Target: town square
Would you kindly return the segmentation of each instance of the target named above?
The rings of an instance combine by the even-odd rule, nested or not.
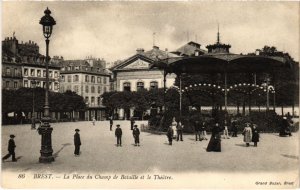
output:
[[[99,1],[64,2],[4,2],[2,6],[3,13],[2,36],[1,148],[2,184],[3,188],[44,188],[49,187],[64,188],[238,188],[297,188],[299,184],[299,42],[299,14],[299,5],[295,2],[106,2]]]

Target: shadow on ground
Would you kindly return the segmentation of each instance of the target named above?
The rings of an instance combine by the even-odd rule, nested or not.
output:
[[[299,160],[299,157],[297,156],[292,155],[280,154],[284,157],[291,158],[291,159],[295,159]]]
[[[70,143],[64,143],[66,144],[62,144],[62,146],[58,151],[53,154],[53,157],[56,158],[57,158],[59,154],[66,146],[70,146],[72,144]]]

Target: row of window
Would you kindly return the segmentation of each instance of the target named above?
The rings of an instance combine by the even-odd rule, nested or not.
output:
[[[90,106],[101,105],[101,98],[99,97],[97,97],[97,102],[94,101],[96,100],[95,97],[92,96],[90,102],[89,102],[89,98],[87,95],[85,98],[85,103],[89,103],[89,107]]]
[[[124,82],[123,85],[123,91],[131,91],[131,83],[129,82]],[[157,81],[153,81],[151,82],[150,83],[150,89],[154,89],[158,88],[158,83]],[[144,82],[137,82],[136,85],[136,89],[139,90],[144,89]]]
[[[10,88],[11,86],[11,84],[13,84],[13,88],[17,89],[19,87],[18,82],[14,81],[5,81],[5,88]]]
[[[94,76],[85,75],[85,82],[89,82],[91,81],[92,83],[96,83],[96,77]],[[107,84],[109,80],[108,81],[108,77],[97,77],[97,83],[101,83],[104,82],[102,83]],[[79,82],[79,75],[74,75],[73,78],[73,82]],[[67,77],[67,82],[72,82],[72,77],[73,76],[69,75]],[[66,79],[64,75],[61,75],[61,81],[64,82],[66,81]]]
[[[77,71],[83,69],[81,70],[90,71],[95,69],[92,67],[81,66],[80,68],[80,66],[76,66],[72,68],[72,66],[68,66],[66,67],[62,67],[61,70],[64,71],[69,71],[76,70]],[[97,68],[97,72],[101,72],[101,68]]]
[[[73,90],[71,86],[72,85],[68,85],[67,87],[66,85],[66,90],[70,90],[75,92],[78,93],[79,93],[79,85],[74,85],[73,88]],[[91,92],[92,93],[96,93],[96,88],[95,86],[91,86],[91,91],[88,85],[86,85],[85,88],[85,92],[88,93],[89,93],[90,90]],[[98,94],[102,94],[101,86],[98,86],[97,88],[97,92]],[[103,93],[107,91],[107,87],[105,85],[103,88]],[[62,85],[61,90],[62,91],[64,91],[64,87]]]
[[[20,72],[17,68],[13,68],[13,69],[9,67],[6,67],[5,72],[5,73],[8,77],[8,75],[13,75],[17,76],[20,75]]]
[[[56,82],[54,82],[54,86],[53,84],[52,86],[53,82],[49,82],[49,88],[51,91],[54,87],[54,90],[58,90],[59,86],[60,85]],[[42,81],[36,81],[36,85],[35,87],[40,87],[45,88],[46,86],[46,82]],[[24,83],[24,87],[28,88],[29,86],[30,88],[34,87],[32,83],[31,81],[25,80]]]
[[[32,69],[24,68],[24,76],[42,77],[46,77],[46,70],[36,69]],[[58,71],[54,71],[54,77],[53,75],[53,71],[49,71],[49,78],[57,78],[59,74]]]
[[[79,85],[74,85],[73,88],[73,90],[71,86],[72,85],[67,85],[66,87],[66,91],[68,90],[76,92],[78,95],[79,91]],[[96,93],[96,88],[95,86],[91,86],[90,89],[88,85],[86,85],[85,88],[85,93],[90,93],[88,92],[95,93]],[[102,90],[101,88],[103,87],[99,86],[97,88],[97,92],[98,94],[102,94]],[[103,93],[107,91],[107,87],[105,85],[103,88]],[[63,93],[65,89],[64,90],[64,86],[63,87],[62,85],[61,90]],[[80,87],[83,88],[83,86]]]

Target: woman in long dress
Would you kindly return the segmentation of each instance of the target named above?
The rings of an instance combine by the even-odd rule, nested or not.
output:
[[[212,134],[208,145],[206,151],[209,152],[213,151],[214,152],[221,152],[221,137],[220,133],[222,130],[219,126],[219,125],[220,124],[216,123],[212,130]]]
[[[253,142],[252,141],[252,130],[250,126],[250,123],[246,123],[246,127],[244,129],[242,133],[244,136],[244,142],[245,142],[247,147],[249,147],[249,143]]]
[[[173,120],[171,125],[174,132],[173,133],[173,138],[175,138],[176,140],[177,136],[177,123],[175,119],[175,117],[173,117]]]

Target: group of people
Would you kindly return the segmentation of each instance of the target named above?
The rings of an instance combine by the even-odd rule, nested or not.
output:
[[[224,138],[229,138],[228,129],[225,122],[225,127],[221,127],[217,121],[212,128],[211,132],[212,132],[210,140],[206,149],[207,152],[221,152],[221,135],[223,131]],[[243,137],[243,141],[246,143],[246,147],[249,147],[252,142],[254,143],[254,147],[256,147],[260,137],[258,129],[256,124],[247,123],[242,133]],[[167,134],[169,145],[171,145],[174,138],[178,141],[183,141],[183,130],[184,126],[181,121],[176,122],[174,117],[173,120],[167,131]],[[194,121],[195,135],[195,140],[198,141],[207,140],[206,126],[206,122],[202,122],[198,120]],[[8,154],[3,157],[2,162],[12,156],[12,161],[15,162],[18,160],[15,157],[15,148],[16,146],[14,141],[15,135],[11,134],[8,144]],[[131,119],[131,127],[132,133],[134,140],[135,146],[140,146],[140,131],[135,123],[134,119]],[[291,136],[290,124],[286,117],[283,117],[283,121],[282,126],[279,133],[280,136]],[[74,140],[74,144],[75,148],[74,153],[75,157],[80,155],[80,150],[81,142],[80,138],[79,129],[75,129]],[[115,136],[117,140],[117,147],[122,146],[122,130],[117,123],[115,131]],[[237,133],[238,129],[235,121],[231,122],[232,137],[237,137]],[[112,131],[113,124],[113,120],[111,116],[110,121],[110,131]],[[93,120],[93,125],[95,125],[95,120]]]
[[[254,124],[253,123],[251,128],[251,123],[246,123],[246,125],[242,133],[244,137],[244,139],[243,137],[245,144],[246,142],[246,147],[249,147],[251,142],[255,143],[254,144],[254,147],[257,147],[257,143],[259,142],[259,132],[257,128],[257,126],[258,125]]]
[[[198,120],[197,119],[194,123],[195,133],[195,140],[198,141],[207,140],[206,125],[206,123],[204,121],[202,122]]]
[[[175,118],[173,118],[173,120],[167,131],[167,136],[169,144],[170,145],[172,145],[173,138],[174,138],[178,141],[183,141],[183,130],[184,126],[182,125],[181,121],[176,122]]]
[[[140,142],[139,138],[140,134],[140,131],[137,126],[138,125],[134,125],[132,129],[132,132],[134,140],[135,146],[140,146]],[[117,124],[116,127],[115,131],[115,135],[117,139],[117,146],[120,146],[121,148],[122,144],[122,129],[121,129],[119,124]]]
[[[225,134],[229,132],[226,132],[226,124],[224,127],[220,127],[219,124],[220,123],[215,123],[215,124],[212,129],[212,133],[211,138],[207,147],[207,152],[211,152],[212,151],[217,152],[221,152],[221,137],[222,131],[225,139],[226,135]],[[246,144],[246,147],[249,147],[251,142],[255,143],[254,144],[254,147],[257,147],[257,143],[259,142],[259,132],[256,124],[252,124],[252,129],[250,123],[246,123],[246,125],[242,133],[244,137],[243,140]],[[235,133],[232,135],[237,136]],[[228,133],[227,136],[228,138]]]

